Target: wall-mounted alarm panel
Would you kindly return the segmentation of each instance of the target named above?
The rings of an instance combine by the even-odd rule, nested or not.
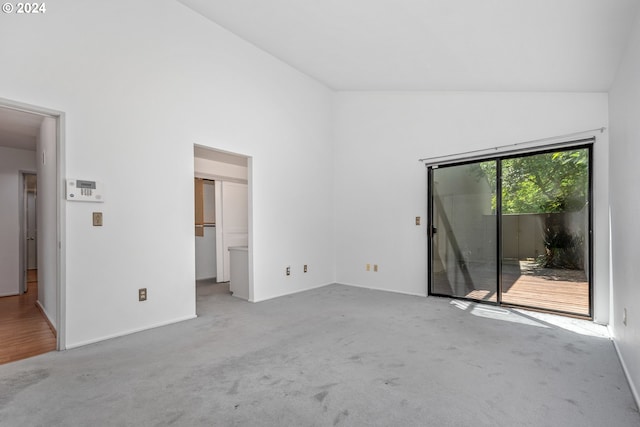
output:
[[[66,199],[70,201],[97,202],[103,202],[103,186],[100,182],[85,180],[67,179],[66,192]]]

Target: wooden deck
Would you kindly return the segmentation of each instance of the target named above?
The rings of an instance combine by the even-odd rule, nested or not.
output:
[[[38,291],[37,280],[37,274],[35,270],[29,272],[28,292],[22,295],[0,298],[0,365],[52,351],[56,349],[56,337],[45,318],[36,305]]]
[[[546,310],[561,311],[585,316],[589,315],[589,282],[573,282],[562,280],[551,280],[539,277],[522,275],[507,289],[502,293],[502,304],[508,304],[521,305],[538,308]]]
[[[538,268],[533,261],[522,260],[503,264],[502,285],[503,289],[502,298],[502,303],[506,305],[514,305],[573,314],[585,317],[589,316],[589,285],[584,272],[578,271]],[[495,284],[495,271],[491,273],[485,269],[469,268],[469,278],[465,278],[467,290],[460,295],[471,299],[496,302]],[[437,293],[454,295],[444,273],[434,277],[436,284],[441,287],[436,289]]]

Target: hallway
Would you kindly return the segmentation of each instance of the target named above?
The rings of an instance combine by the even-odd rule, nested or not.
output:
[[[0,298],[0,364],[8,363],[52,351],[56,349],[56,337],[45,318],[36,305],[38,293],[37,270],[29,270],[28,283],[28,290],[26,294]]]

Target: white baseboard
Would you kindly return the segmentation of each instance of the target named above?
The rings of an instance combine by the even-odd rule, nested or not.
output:
[[[636,404],[636,409],[640,409],[640,395],[631,377],[626,364],[618,346],[616,342],[615,338],[613,338],[613,334],[609,334],[612,336],[612,341],[620,362],[622,366],[624,372],[630,388]]]
[[[401,294],[406,295],[423,297],[427,297],[427,293],[416,293],[400,291],[392,289],[382,288],[376,288],[368,286],[350,283],[341,282],[337,282],[336,284],[353,287],[379,291],[386,292]]]
[[[21,295],[18,293],[3,293],[5,294],[0,294],[0,297],[4,297],[15,296]]]
[[[316,289],[335,284],[335,282],[327,282],[329,283],[325,283],[308,287],[301,289],[296,290],[292,292],[288,292],[267,297],[262,299],[256,300],[248,300],[251,302],[256,303],[266,301],[273,299],[278,298],[285,296],[292,295],[299,293],[304,292],[311,290]]]
[[[71,349],[80,347],[92,344],[111,339],[120,337],[147,330],[154,329],[160,327],[165,326],[176,323],[197,318],[197,315],[191,315],[178,318],[167,321],[149,325],[144,327],[137,328],[113,334],[108,335],[93,339],[74,343],[66,345],[66,349]]]
[[[45,308],[40,302],[41,301],[37,300],[36,305],[46,318],[47,322],[48,322],[50,327],[54,330],[55,333],[57,333],[57,329],[55,321],[54,321]]]

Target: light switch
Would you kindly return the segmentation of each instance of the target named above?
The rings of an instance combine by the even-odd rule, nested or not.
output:
[[[93,226],[102,226],[103,224],[103,216],[102,212],[93,212]]]

